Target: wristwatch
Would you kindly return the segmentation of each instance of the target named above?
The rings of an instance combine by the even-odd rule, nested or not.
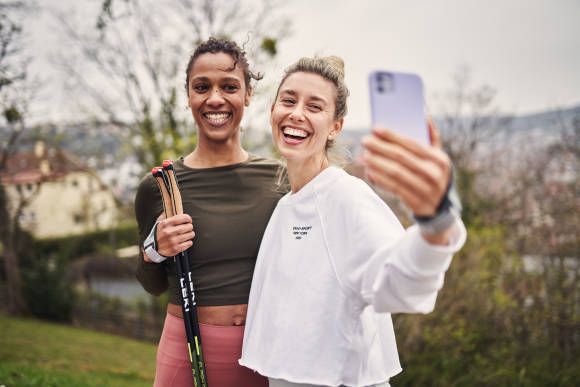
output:
[[[145,240],[143,244],[143,248],[148,257],[154,262],[159,263],[164,261],[168,258],[157,252],[156,228],[160,221],[157,221],[154,225],[151,231]]]

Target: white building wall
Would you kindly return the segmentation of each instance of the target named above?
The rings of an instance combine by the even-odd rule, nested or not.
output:
[[[30,231],[38,238],[57,237],[109,228],[115,225],[116,219],[116,202],[113,194],[106,186],[102,185],[97,177],[88,172],[82,171],[68,173],[64,178],[54,181],[43,182],[38,193],[33,198],[30,203],[25,209],[20,219],[22,227]],[[18,194],[16,185],[6,185],[8,195],[12,198],[16,198]],[[30,190],[28,184],[22,184],[21,188],[25,194],[30,194],[35,188],[33,184]]]

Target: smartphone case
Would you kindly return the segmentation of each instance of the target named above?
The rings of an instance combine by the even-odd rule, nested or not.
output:
[[[420,77],[415,74],[378,70],[372,72],[369,76],[371,109],[372,125],[385,127],[397,133],[407,136],[424,145],[429,144],[429,138],[427,122],[424,111],[423,83]]]

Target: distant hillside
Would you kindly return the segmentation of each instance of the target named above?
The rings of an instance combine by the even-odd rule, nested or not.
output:
[[[40,132],[32,131],[28,139],[23,140],[31,146],[36,138],[43,136],[81,159],[89,166],[99,170],[102,180],[113,187],[120,197],[128,201],[132,200],[134,189],[140,178],[137,165],[135,161],[123,146],[122,129],[111,125],[95,125],[87,123],[61,126],[54,125],[41,128]],[[490,141],[495,145],[499,144],[506,145],[511,144],[515,146],[525,139],[527,143],[531,141],[542,146],[553,142],[559,135],[559,128],[570,125],[574,119],[580,119],[580,106],[513,117],[504,131],[495,135]],[[344,129],[339,138],[339,143],[346,148],[354,159],[360,151],[360,139],[369,132],[368,128]],[[256,148],[248,149],[259,154],[263,154],[267,148],[263,143],[256,143]],[[451,135],[444,126],[441,119],[435,118],[435,123],[447,137]],[[0,128],[0,140],[6,139],[6,128]],[[266,135],[264,141],[268,141],[270,135]]]
[[[517,131],[541,128],[548,130],[554,127],[555,125],[568,124],[575,119],[580,119],[580,105],[564,109],[552,110],[528,115],[518,116],[514,118],[512,130]]]
[[[572,107],[513,117],[495,117],[497,122],[497,118],[509,119],[510,121],[503,132],[499,133],[489,140],[492,143],[511,143],[516,144],[524,139],[543,145],[547,145],[555,140],[559,134],[561,128],[565,127],[570,128],[574,119],[580,120],[580,105]],[[344,146],[355,156],[360,150],[360,139],[370,131],[366,128],[345,129],[339,137],[340,143]],[[450,136],[454,134],[446,130],[442,119],[435,117],[434,120],[437,127],[440,128],[445,136]]]

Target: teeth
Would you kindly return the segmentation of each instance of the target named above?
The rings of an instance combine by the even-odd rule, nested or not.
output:
[[[210,121],[219,123],[225,121],[231,115],[228,113],[206,113],[204,116]]]
[[[287,135],[291,135],[293,136],[300,137],[304,138],[308,136],[308,132],[305,131],[305,130],[286,127],[283,129],[283,133]]]

